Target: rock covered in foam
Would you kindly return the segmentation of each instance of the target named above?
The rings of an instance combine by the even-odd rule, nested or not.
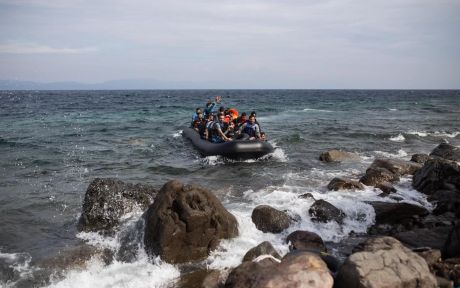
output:
[[[251,248],[244,256],[243,258],[243,262],[246,261],[251,261],[258,257],[262,255],[270,255],[274,257],[274,258],[281,259],[281,257],[274,247],[273,247],[271,243],[267,241],[264,241],[255,247]]]
[[[119,223],[120,217],[127,213],[132,211],[137,205],[143,209],[147,208],[149,204],[153,202],[153,199],[157,191],[153,186],[142,184],[134,184],[126,183],[120,180],[111,178],[96,178],[90,184],[86,192],[83,204],[81,216],[78,223],[78,229],[81,231],[94,231],[111,229]]]
[[[358,247],[359,252],[354,253],[348,257],[340,269],[336,279],[336,287],[340,288],[377,287],[399,288],[412,287],[426,288],[437,287],[436,278],[432,275],[426,262],[423,258],[402,245],[399,241],[391,237],[377,237],[366,241]]]
[[[357,181],[350,179],[342,177],[335,177],[337,178],[333,178],[327,186],[328,189],[336,191],[341,190],[349,190],[351,189],[364,190],[364,188],[363,184]]]
[[[322,222],[336,221],[337,223],[341,224],[346,216],[344,212],[325,200],[320,199],[320,200],[315,201],[308,211],[313,221]]]
[[[240,287],[243,288],[251,287],[284,288],[282,287],[297,288],[303,287],[312,288],[325,288],[332,287],[333,283],[333,279],[326,264],[318,255],[308,252],[301,252],[299,253],[290,253],[285,256],[280,263],[267,259],[257,262],[244,262],[233,270],[230,274],[225,284],[225,287],[232,288]]]
[[[160,255],[162,259],[170,263],[180,263],[202,259],[208,256],[209,252],[216,248],[220,239],[232,238],[238,236],[238,224],[235,217],[227,211],[212,192],[196,185],[184,185],[178,181],[169,181],[162,187],[154,201],[145,214],[146,222],[144,240],[146,249],[149,254]]]
[[[258,205],[253,211],[251,217],[253,222],[260,231],[274,233],[279,233],[288,228],[291,223],[291,219],[288,214],[284,212],[267,205]]]

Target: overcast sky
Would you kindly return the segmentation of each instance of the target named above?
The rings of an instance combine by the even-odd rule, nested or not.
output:
[[[0,0],[0,79],[28,80],[41,82],[72,81],[91,83],[120,79],[154,79],[163,81],[204,83],[202,88],[217,86],[226,88],[460,88],[460,0],[355,0],[280,0],[276,1],[258,0],[183,0],[150,0],[146,1],[110,0]]]

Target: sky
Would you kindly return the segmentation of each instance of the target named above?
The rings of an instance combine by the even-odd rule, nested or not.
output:
[[[124,79],[151,79],[171,83],[194,83],[202,88],[361,89],[460,89],[460,0],[277,0],[183,0],[109,0],[0,0],[0,79],[46,82],[72,81],[90,83]]]

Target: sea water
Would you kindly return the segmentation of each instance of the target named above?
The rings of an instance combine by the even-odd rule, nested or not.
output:
[[[76,227],[87,185],[96,177],[115,177],[124,181],[148,183],[159,188],[168,180],[175,179],[188,183],[197,183],[212,190],[238,221],[240,234],[237,238],[224,241],[207,259],[194,265],[216,269],[236,267],[248,250],[263,241],[270,241],[282,255],[288,251],[285,239],[288,234],[299,229],[316,232],[327,242],[339,258],[351,232],[363,234],[374,221],[375,211],[365,201],[396,201],[389,198],[378,197],[379,192],[370,186],[361,191],[329,192],[326,187],[332,178],[342,176],[358,178],[376,158],[410,159],[413,153],[428,153],[442,141],[460,146],[460,91],[332,90],[179,90],[175,91],[0,91],[0,220],[0,286],[12,287],[37,286],[66,287],[172,287],[179,276],[181,268],[147,256],[143,248],[141,210],[123,216],[121,226],[111,235],[77,232]],[[235,161],[213,156],[203,158],[181,134],[182,129],[188,125],[195,110],[217,95],[222,95],[224,107],[235,107],[241,112],[257,111],[257,118],[275,149],[274,153],[258,160]],[[40,263],[83,245],[91,245],[117,253],[125,234],[137,234],[135,259],[125,262],[115,260],[107,266],[99,254],[93,255],[82,267],[44,267]],[[263,203],[287,212],[298,222],[279,234],[264,233],[256,229],[251,220],[252,209]],[[330,202],[345,212],[346,217],[342,226],[334,222],[323,224],[312,222],[307,212],[313,200],[298,198],[305,193]],[[411,188],[411,177],[405,177],[396,185],[397,195],[406,201],[432,209],[425,196]],[[318,160],[320,153],[330,149],[342,149],[360,154],[360,162],[324,163]]]

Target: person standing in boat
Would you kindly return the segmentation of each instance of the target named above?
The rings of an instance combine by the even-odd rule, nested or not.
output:
[[[212,114],[213,114],[216,104],[221,102],[221,96],[216,96],[214,101],[209,100],[207,103],[205,108],[204,109],[204,116],[207,117],[207,115]]]
[[[225,116],[223,113],[219,113],[218,116],[218,120],[214,122],[213,123],[211,131],[211,142],[216,143],[221,143],[232,140],[230,139],[232,138],[227,137],[223,132],[225,128],[225,124],[224,119],[225,121]]]
[[[260,129],[259,125],[256,122],[256,120],[255,115],[253,115],[251,114],[248,121],[242,125],[239,131],[241,133],[243,133],[249,135],[250,139],[249,137],[250,140],[259,139],[261,138]]]

